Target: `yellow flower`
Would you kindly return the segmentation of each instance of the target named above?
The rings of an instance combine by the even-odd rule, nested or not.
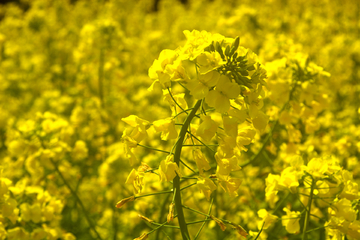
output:
[[[233,117],[225,116],[224,114],[223,118],[223,122],[225,133],[230,136],[234,138],[238,137],[237,136],[238,130],[238,122],[237,118]]]
[[[2,216],[5,217],[9,218],[14,225],[15,223],[18,218],[19,209],[17,207],[17,201],[13,198],[7,198],[2,204],[1,208],[0,208],[2,212]]]
[[[294,234],[299,233],[300,229],[300,223],[299,225],[300,216],[300,212],[296,211],[298,212],[291,211],[287,208],[286,207],[282,209],[286,212],[286,216],[283,216],[282,219],[282,225],[285,226],[286,229],[288,233]]]
[[[276,203],[279,199],[278,195],[277,197],[278,189],[279,188],[278,185],[280,180],[280,176],[279,175],[275,175],[270,173],[266,179],[266,187],[265,192],[266,200],[269,204],[271,208],[274,208]]]
[[[238,190],[241,184],[242,180],[241,179],[233,178],[232,178],[229,176],[224,179],[225,180],[220,180],[220,186],[227,192],[228,192],[231,197],[235,197],[238,196],[237,190]]]
[[[47,235],[46,231],[44,229],[40,228],[38,228],[34,229],[31,233],[31,239],[34,240],[39,240],[46,239]]]
[[[130,133],[127,129],[127,133],[126,135],[130,137],[136,141],[138,143],[146,137],[148,136],[147,132],[146,130],[150,127],[151,123],[134,115],[130,115],[130,116],[120,119],[134,128],[133,129]]]
[[[360,197],[358,185],[353,179],[353,177],[352,173],[346,170],[344,170],[343,169],[342,174],[344,185],[343,191],[341,193],[339,197],[344,198],[351,200],[359,199]]]
[[[168,102],[172,109],[173,116],[180,112],[183,109],[187,109],[188,107],[186,100],[184,99],[185,95],[184,93],[176,94],[172,94],[172,97],[169,93],[169,90],[167,89],[163,89],[163,94],[164,98],[163,99]],[[176,103],[174,101],[175,99]]]
[[[4,196],[8,191],[8,186],[10,186],[12,182],[10,182],[12,181],[6,178],[0,178],[0,198]]]
[[[81,140],[77,140],[71,154],[73,160],[78,161],[88,157],[88,149],[85,142]]]
[[[39,223],[41,220],[41,208],[39,203],[38,203],[31,205],[27,204],[29,203],[24,203],[20,205],[21,212],[21,216],[24,221],[32,221],[35,223]]]
[[[237,145],[236,140],[234,137],[223,134],[220,132],[218,132],[217,137],[218,135],[217,141],[218,139],[219,148],[218,146],[217,152],[218,156],[221,156],[221,158],[230,158],[234,156],[234,151]]]
[[[76,240],[76,237],[71,233],[66,233],[63,235],[63,239],[66,240]]]
[[[314,158],[309,161],[305,170],[315,178],[322,178],[326,176],[334,173],[340,170],[341,169],[340,167],[337,159],[331,156],[327,156],[319,158]]]
[[[177,174],[180,178],[181,176],[181,174],[178,166],[173,160],[174,156],[171,154],[166,157],[166,159],[161,161],[159,169],[160,180],[163,181],[172,181],[176,176]]]
[[[137,159],[133,152],[135,147],[137,147],[138,143],[136,140],[131,137],[132,132],[130,129],[126,128],[123,132],[123,134],[121,139],[123,144],[125,156],[129,159],[130,165],[131,167],[137,160]]]
[[[171,86],[170,80],[172,72],[170,68],[170,67],[174,62],[176,59],[178,55],[174,50],[165,49],[160,53],[159,58],[155,60],[150,68],[148,73],[150,78],[156,82],[160,82],[163,88],[167,88]]]
[[[217,189],[217,187],[213,182],[213,181],[207,178],[205,178],[197,181],[197,185],[201,193],[202,192],[204,194],[208,201],[209,199],[210,201],[210,196],[213,191]]]
[[[268,229],[271,225],[277,221],[278,221],[278,217],[274,215],[268,213],[266,209],[260,209],[257,213],[260,218],[262,218],[263,219],[259,222],[258,223],[258,229],[260,230],[261,228],[266,229]]]
[[[210,88],[216,85],[219,79],[220,75],[217,71],[211,71],[199,76],[197,77],[199,78],[187,82],[186,87],[190,90],[190,94],[195,98],[197,99],[201,99],[207,96],[208,93]]]
[[[344,198],[338,201],[335,201],[332,206],[334,207],[330,208],[329,209],[329,214],[338,218],[342,218],[347,221],[350,222],[352,222],[356,220],[357,216],[357,212],[352,208],[352,204],[350,200]]]
[[[185,45],[182,49],[182,54],[185,59],[193,60],[202,53],[203,53],[205,48],[209,46],[213,41],[217,41],[220,42],[225,39],[225,37],[219,34],[212,34],[208,32],[204,31],[193,30],[193,31],[184,30],[183,32],[186,37],[187,41]]]
[[[30,236],[30,235],[24,228],[18,227],[14,227],[16,228],[9,229],[7,233],[7,239],[10,240],[28,240]]]
[[[318,121],[315,116],[311,116],[307,118],[305,122],[306,126],[305,125],[305,130],[307,134],[311,134],[318,130],[320,127],[320,125]]]
[[[162,132],[161,135],[161,139],[165,141],[171,139],[176,139],[178,135],[178,134],[175,127],[175,121],[171,118],[166,118],[168,119],[164,119],[158,120],[153,122],[153,125],[157,133],[158,132]]]
[[[9,143],[7,147],[10,154],[10,156],[18,157],[24,154],[24,149],[26,146],[25,142],[23,140],[19,139],[20,140],[14,140]]]
[[[225,75],[221,75],[216,86],[215,90],[210,91],[206,97],[205,100],[208,105],[215,108],[218,112],[222,113],[227,112],[230,108],[230,99],[234,99],[238,97],[240,93],[240,87],[237,83],[232,83],[229,78]]]
[[[128,176],[126,181],[125,184],[132,184],[134,188],[134,192],[136,193],[140,193],[142,189],[144,184],[143,181],[143,173],[140,173],[134,169],[132,169],[132,170]]]
[[[199,136],[203,139],[208,142],[212,139],[216,132],[218,127],[218,124],[213,120],[212,120],[210,116],[206,116],[202,115],[201,118],[202,122],[199,126],[196,133]]]
[[[205,156],[200,149],[201,148],[198,148],[194,149],[192,153],[193,153],[193,157],[197,165],[199,172],[200,175],[202,175],[204,170],[206,171],[210,169],[212,169],[211,168],[208,161]]]
[[[204,52],[199,55],[196,59],[196,63],[198,64],[200,74],[205,74],[217,68],[226,63],[227,62],[223,61],[220,55],[217,51],[213,52]]]
[[[217,169],[216,173],[218,177],[227,176],[229,175],[231,171],[236,171],[241,169],[238,165],[238,161],[236,156],[233,156],[229,158],[222,157],[218,152],[215,154],[215,158],[217,162]]]
[[[295,173],[291,167],[288,167],[282,171],[279,183],[278,183],[280,188],[284,188],[289,189],[291,193],[296,193],[297,189],[297,188],[299,185],[299,176],[296,171]]]
[[[243,146],[250,144],[254,138],[256,134],[256,130],[252,127],[251,126],[247,126],[239,129],[237,138],[236,139],[237,144],[238,148],[242,150],[247,151],[247,148]]]

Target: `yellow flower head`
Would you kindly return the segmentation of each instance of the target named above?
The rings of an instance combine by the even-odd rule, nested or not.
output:
[[[278,220],[278,217],[274,215],[267,213],[269,212],[265,209],[261,209],[257,212],[259,217],[263,219],[259,222],[258,223],[258,229],[260,230],[261,228],[266,229],[267,229],[274,223]]]
[[[161,161],[159,169],[160,180],[163,181],[171,181],[178,175],[180,178],[181,176],[180,170],[177,164],[173,161],[174,157],[172,154],[170,155],[168,155],[165,160]]]
[[[234,99],[238,97],[240,93],[240,87],[238,84],[231,82],[229,78],[225,75],[221,75],[216,86],[215,90],[210,91],[206,97],[205,99],[208,105],[215,108],[218,112],[222,113],[227,112],[230,108],[230,99]]]
[[[206,116],[202,115],[201,118],[202,122],[199,126],[197,130],[196,134],[206,141],[209,142],[214,136],[217,130],[218,126],[218,124],[213,120],[212,120],[210,116]]]
[[[202,175],[204,170],[206,171],[210,169],[211,168],[208,161],[205,156],[200,149],[201,148],[197,148],[193,150],[193,157],[195,161],[199,171],[199,174]]]
[[[164,119],[158,120],[153,122],[154,130],[155,128],[156,132],[162,132],[161,135],[161,139],[165,141],[171,139],[176,139],[178,135],[178,134],[175,127],[175,121],[171,118],[166,118],[168,119]]]
[[[286,216],[283,216],[282,219],[282,225],[285,226],[286,229],[288,233],[294,234],[298,233],[300,230],[300,226],[299,222],[300,218],[300,212],[289,211],[291,210],[285,207],[285,208],[282,209],[286,212]]]
[[[213,182],[213,181],[207,178],[205,178],[197,181],[197,185],[200,191],[204,194],[208,201],[209,199],[210,201],[210,196],[213,191],[217,189],[217,187]]]

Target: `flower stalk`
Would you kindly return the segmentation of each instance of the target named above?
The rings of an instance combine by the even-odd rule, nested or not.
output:
[[[310,219],[310,215],[312,202],[313,198],[314,190],[316,182],[311,176],[311,184],[310,195],[309,197],[307,207],[308,205],[308,209],[306,209],[304,224],[303,231],[302,240],[307,240],[307,234],[306,234]]]
[[[179,176],[176,176],[173,180],[173,188],[175,192],[175,205],[178,217],[179,224],[183,240],[190,240],[190,237],[184,215],[182,205],[181,195],[180,180]],[[179,167],[182,147],[187,131],[188,127],[189,127],[191,122],[200,106],[202,100],[198,100],[192,110],[187,117],[181,129],[176,145],[174,156],[174,161]]]

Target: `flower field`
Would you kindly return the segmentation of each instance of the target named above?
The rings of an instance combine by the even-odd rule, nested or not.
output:
[[[263,240],[267,239],[298,240],[355,240],[360,238],[360,22],[360,2],[352,0],[265,0],[187,0],[22,0],[0,6],[0,240],[83,240],[96,239],[128,240],[186,240],[205,239],[228,240],[236,239]]]

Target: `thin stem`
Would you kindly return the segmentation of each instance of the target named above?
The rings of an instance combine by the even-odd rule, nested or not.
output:
[[[155,151],[162,152],[163,153],[170,154],[170,152],[164,150],[153,148],[152,147],[139,144],[136,145],[143,147],[144,148],[145,148]]]
[[[195,240],[197,239],[206,223],[206,222],[210,220],[209,217],[210,216],[206,216],[205,220],[202,221],[204,221],[202,225],[196,235],[194,239]],[[213,207],[214,198],[212,198],[211,201],[210,206],[208,211],[208,215],[212,214],[211,213],[212,205]]]
[[[211,148],[206,144],[204,143],[198,138],[190,132],[188,132],[191,136],[192,137],[196,139],[198,141],[204,146],[206,147],[213,152],[217,152]]]
[[[104,108],[104,88],[103,84],[104,72],[104,49],[102,48],[100,48],[99,64],[98,73],[98,80],[99,96],[102,108],[103,106]]]
[[[307,240],[307,234],[306,236],[307,230],[307,228],[309,224],[311,208],[313,197],[313,193],[315,185],[315,183],[314,179],[311,178],[312,180],[311,186],[309,199],[308,202],[308,209],[306,210],[304,224],[302,239],[303,240]]]
[[[163,194],[171,193],[174,191],[170,190],[168,191],[156,192],[142,195],[138,196],[134,196],[135,199],[142,198],[142,197],[146,197],[154,195],[158,195]]]
[[[200,223],[203,223],[204,226],[204,223],[208,222],[206,221],[211,221],[211,219],[203,219],[205,220],[200,220],[186,223],[189,225]],[[196,236],[195,236],[194,240],[196,240]]]
[[[169,93],[169,94],[174,102],[181,110],[187,114],[187,113],[177,102],[174,98],[169,88],[167,88],[167,89]]]
[[[160,225],[149,232],[146,234],[149,235],[153,232],[159,229],[167,224],[167,221],[163,222],[165,223],[160,224]],[[178,216],[177,215],[175,216],[174,217],[174,218]]]
[[[54,160],[50,158],[50,160],[52,163],[56,171],[66,186],[70,191],[72,195],[76,198],[76,200],[79,204],[88,223],[91,229],[93,230],[97,237],[97,239],[102,239],[95,227],[88,214],[87,215],[88,211],[85,208],[85,207],[79,196],[77,194],[72,188],[63,175],[59,169],[57,165],[54,161]]]
[[[197,173],[190,167],[182,160],[180,158],[180,162],[187,168],[195,174]]]
[[[272,210],[272,214],[276,214],[274,213],[277,212],[277,211],[285,201],[288,197],[290,194],[288,191],[286,194],[277,205],[273,211]]]
[[[180,177],[176,176],[173,181],[173,189],[176,189],[175,198],[175,203],[176,209],[178,216],[178,220],[183,240],[190,240],[190,237],[184,215],[182,205],[181,194],[180,181]],[[178,139],[176,143],[176,147],[174,155],[174,161],[179,167],[180,163],[180,159],[182,147],[187,130],[190,125],[190,124],[201,104],[201,100],[199,100],[195,105],[192,110],[187,117],[180,131],[180,133]]]
[[[265,220],[259,232],[254,240],[257,240],[258,239],[260,235],[263,230],[263,229],[265,222]]]
[[[162,222],[162,216],[165,214],[167,203],[169,199],[170,195],[167,195],[164,200],[162,205],[161,212],[159,217],[159,221],[157,222]],[[160,239],[160,233],[163,231],[157,231],[156,234],[155,239]]]
[[[198,183],[193,183],[189,185],[182,188],[181,187],[181,191],[192,186],[197,184]]]

